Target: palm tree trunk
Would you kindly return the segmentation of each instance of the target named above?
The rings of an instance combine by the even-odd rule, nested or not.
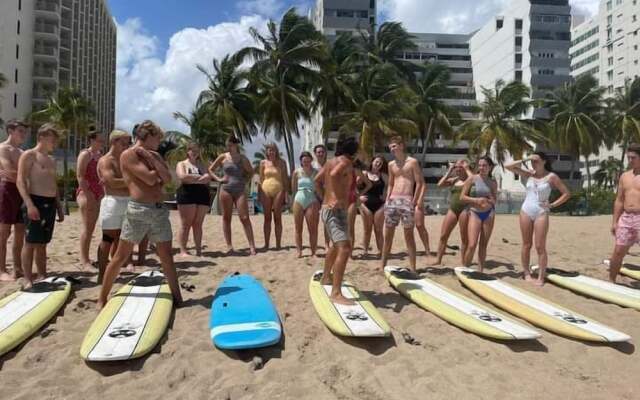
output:
[[[588,155],[585,155],[586,170],[587,176],[587,185],[586,200],[587,214],[591,216],[591,176],[589,163],[589,159]]]
[[[620,161],[622,164],[624,170],[624,162],[626,153],[628,146],[628,141],[626,140],[624,141],[623,142],[621,148],[622,149],[622,153]]]
[[[361,153],[369,159],[373,157],[373,150],[375,147],[374,140],[371,128],[366,121],[363,121],[363,124],[360,139],[360,145]]]
[[[430,142],[433,128],[434,121],[431,117],[429,123],[426,129],[426,136],[424,141],[423,142],[422,156],[422,160],[423,166],[426,159],[426,155],[428,146]]]

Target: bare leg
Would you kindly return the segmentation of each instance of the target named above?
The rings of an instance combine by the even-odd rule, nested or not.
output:
[[[181,222],[178,238],[180,250],[179,256],[184,257],[190,256],[187,249],[188,247],[188,241],[189,233],[194,223],[195,217],[196,219],[197,205],[178,205],[178,209]]]
[[[405,241],[409,256],[409,260],[410,268],[413,272],[416,272],[416,245],[414,235],[414,228],[413,227],[409,228],[404,228],[404,235]]]
[[[616,283],[616,279],[622,266],[623,259],[627,254],[632,245],[625,246],[619,245],[615,245],[613,253],[610,258],[609,271],[610,275],[609,278],[611,282]]]
[[[48,246],[44,244],[40,244],[34,247],[34,256],[37,269],[38,273],[38,280],[45,279],[47,277],[46,264],[47,251],[46,246]]]
[[[334,266],[338,252],[337,251],[337,247],[332,244],[327,248],[327,251],[325,257],[323,276],[321,281],[322,285],[331,285],[333,281],[332,278],[332,274]]]
[[[98,249],[98,277],[97,283],[101,285],[104,274],[104,272],[109,260],[109,255],[111,251],[112,246],[117,246],[116,240],[120,233],[120,230],[103,230],[103,235],[110,237],[113,241],[111,242],[102,240]]]
[[[423,244],[425,250],[425,254],[428,258],[430,256],[430,252],[429,237],[426,227],[425,222],[425,216],[424,211],[422,207],[416,207],[415,216],[415,226],[417,230]]]
[[[201,257],[202,249],[203,227],[205,218],[209,211],[209,207],[200,205],[197,208],[195,219],[193,225],[193,233],[196,250],[196,255]]]
[[[89,253],[92,236],[95,229],[96,222],[99,214],[99,204],[92,193],[86,193],[83,191],[77,195],[77,200],[80,211],[82,222],[82,229],[80,237],[80,262],[82,268],[91,267],[91,261],[89,257]]]
[[[328,232],[324,228],[324,223],[323,225],[323,229],[322,229],[324,234],[325,246],[325,252],[328,252],[328,250],[330,246],[330,241]]]
[[[172,293],[176,307],[182,303],[182,298],[178,281],[178,279],[173,260],[172,249],[172,244],[170,240],[169,242],[156,243],[156,251],[161,263],[162,269]]]
[[[377,251],[376,257],[380,257],[384,246],[384,212],[382,207],[374,215],[374,231],[376,243]]]
[[[253,231],[248,209],[248,204],[245,193],[243,194],[236,200],[236,206],[239,212],[239,216],[245,232],[250,248],[250,254],[255,256],[256,252]]]
[[[436,261],[431,265],[441,265],[443,257],[446,251],[446,246],[451,233],[455,227],[457,223],[457,217],[453,211],[449,210],[446,215],[442,222],[440,236]]]
[[[273,209],[273,203],[272,199],[261,191],[260,191],[259,195],[261,203],[263,207],[264,217],[263,229],[264,241],[264,249],[267,250],[269,249],[270,241],[271,228]]]
[[[472,263],[478,243],[480,234],[482,227],[482,223],[475,213],[471,212],[470,213],[468,225],[468,235],[469,243],[467,248],[465,252],[464,265],[466,267],[470,267]]]
[[[275,228],[276,244],[276,250],[280,250],[281,246],[283,226],[282,221],[282,212],[286,197],[285,191],[281,191],[274,200],[273,205],[273,216]]]
[[[355,225],[357,213],[357,208],[356,203],[352,203],[348,208],[347,213],[347,218],[349,234],[350,244],[349,249],[350,247],[350,252],[349,256],[353,259],[353,254],[352,254],[355,243]]]
[[[519,218],[521,234],[522,238],[521,259],[522,268],[523,268],[524,279],[529,282],[533,282],[533,278],[531,277],[530,264],[530,254],[533,243],[533,230],[534,224],[531,220],[525,213],[521,212]]]
[[[489,241],[491,237],[494,225],[495,219],[495,214],[492,214],[488,219],[483,222],[482,227],[480,238],[480,245],[478,251],[479,268],[480,272],[483,272],[485,265],[487,254],[487,250]]]
[[[363,240],[364,256],[368,255],[370,247],[371,236],[372,234],[374,222],[374,216],[370,210],[362,203],[360,206],[360,213],[362,217],[364,233],[363,236]]]
[[[355,302],[344,297],[341,291],[342,283],[347,262],[351,253],[349,242],[341,242],[336,244],[337,254],[333,267],[333,277],[331,298],[332,302],[347,305],[353,305]]]
[[[536,253],[538,254],[538,264],[539,266],[538,277],[536,285],[543,286],[546,278],[546,271],[548,264],[548,256],[546,246],[546,242],[549,226],[549,215],[545,213],[545,214],[537,218],[534,224]]]
[[[470,217],[470,212],[465,210],[459,215],[458,220],[458,225],[460,234],[461,246],[460,253],[461,261],[461,265],[464,265],[465,253],[468,246],[469,239],[468,238],[468,225]]]
[[[305,212],[305,219],[307,224],[307,228],[309,232],[309,236],[311,252],[311,256],[315,256],[317,251],[318,233],[317,231],[318,227],[318,203],[313,203]]]
[[[232,252],[233,250],[231,230],[231,222],[232,218],[234,201],[232,196],[224,190],[221,190],[219,200],[222,209],[223,221],[223,233],[225,240],[228,252]]]
[[[116,278],[120,272],[121,266],[127,262],[131,256],[134,244],[128,241],[120,240],[115,255],[108,264],[105,271],[97,305],[98,310],[100,310],[106,305],[110,291]]]
[[[138,244],[138,259],[137,263],[134,264],[138,266],[142,266],[145,264],[147,251],[148,247],[149,241],[147,236],[145,236],[142,241]]]
[[[12,276],[8,273],[6,266],[7,242],[11,233],[11,225],[4,224],[0,224],[0,281],[10,281],[14,280]],[[14,254],[14,260],[15,258],[15,252]]]
[[[33,263],[33,259],[36,245],[29,243],[25,243],[21,254],[22,260],[22,264],[24,276],[27,282],[24,288],[30,288],[33,283],[32,269]]]
[[[381,257],[381,268],[384,269],[391,251],[392,246],[395,232],[395,227],[392,227],[385,225],[384,238],[384,244]]]
[[[297,257],[300,258],[302,257],[303,247],[303,239],[302,237],[303,233],[304,211],[298,203],[294,203],[293,207],[293,211],[295,231],[295,241],[297,253]]]

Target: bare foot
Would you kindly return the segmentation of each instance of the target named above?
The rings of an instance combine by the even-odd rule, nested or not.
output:
[[[257,253],[255,248],[254,247],[250,249],[250,254],[251,256],[255,256]]]
[[[428,264],[430,266],[434,267],[438,267],[442,265],[442,260],[437,260],[433,262]]]
[[[332,284],[332,278],[330,277],[323,277],[321,281],[320,282],[322,286],[331,286]]]
[[[544,286],[545,282],[544,280],[536,280],[534,283],[535,286],[542,287]]]
[[[355,305],[356,304],[353,300],[348,299],[341,294],[336,294],[338,295],[332,295],[330,298],[333,303],[349,306]]]
[[[133,264],[129,264],[123,269],[122,273],[135,273],[135,265]]]
[[[15,281],[15,278],[9,274],[5,272],[4,272],[0,274],[0,282],[8,282]]]
[[[297,258],[303,258],[303,255],[301,251],[297,252]]]
[[[32,288],[33,286],[33,282],[30,282],[25,280],[24,284],[22,286],[22,290],[28,290]]]
[[[227,249],[226,254],[229,255],[233,254],[235,251],[233,247],[231,246],[227,246]]]
[[[191,257],[191,254],[186,251],[181,251],[177,256],[177,257],[182,258],[186,258]]]
[[[106,305],[106,301],[97,300],[96,307],[97,311],[101,311],[105,306]]]
[[[528,282],[535,282],[536,280],[529,274],[525,274],[524,276],[524,280]]]

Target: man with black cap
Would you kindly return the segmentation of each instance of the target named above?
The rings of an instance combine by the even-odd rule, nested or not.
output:
[[[22,153],[20,146],[24,143],[28,133],[29,125],[21,120],[9,120],[6,125],[7,139],[0,144],[0,281],[12,281],[22,276],[21,255],[25,232],[21,208],[23,202],[16,185],[18,161]],[[11,233],[12,225],[14,230],[14,236],[12,249],[13,267],[13,275],[9,274],[6,268],[7,243]]]

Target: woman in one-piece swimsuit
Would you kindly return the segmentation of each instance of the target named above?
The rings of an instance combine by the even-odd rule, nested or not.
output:
[[[307,226],[309,233],[309,240],[312,256],[316,255],[317,248],[319,215],[320,205],[315,190],[314,180],[317,174],[317,170],[312,166],[313,158],[309,152],[303,152],[300,156],[301,167],[297,169],[292,177],[292,193],[295,193],[293,205],[293,209],[295,228],[295,239],[298,258],[302,257],[302,252],[303,248],[302,243],[303,224],[306,219]]]
[[[375,237],[378,254],[382,253],[383,243],[384,209],[386,184],[387,184],[387,164],[386,160],[383,156],[379,155],[372,160],[368,170],[364,171],[364,175],[368,178],[372,185],[370,190],[360,198],[360,211],[362,218],[364,230],[363,242],[364,256],[368,256],[372,231]]]
[[[263,231],[265,240],[264,250],[269,248],[271,232],[271,222],[274,221],[275,229],[276,249],[280,250],[283,227],[282,226],[282,213],[285,203],[286,205],[289,186],[288,182],[287,165],[280,157],[280,153],[278,148],[275,144],[271,143],[265,146],[266,158],[260,162],[259,172],[260,178],[259,193],[260,201],[263,207],[264,217]]]

